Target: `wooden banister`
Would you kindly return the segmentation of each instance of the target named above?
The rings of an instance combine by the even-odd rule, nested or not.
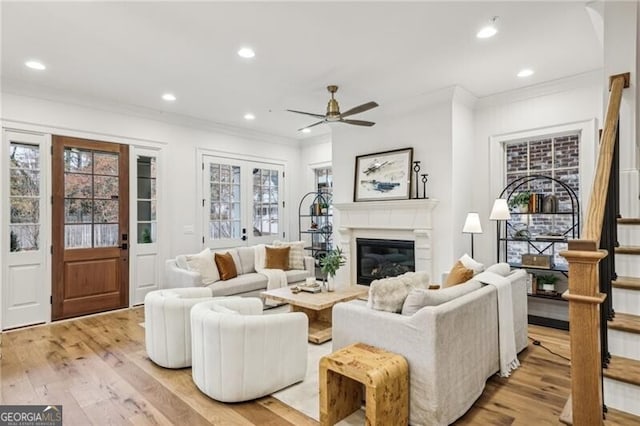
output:
[[[560,253],[569,262],[569,286],[563,297],[569,301],[570,340],[571,352],[571,404],[573,425],[603,425],[603,408],[601,388],[602,363],[600,353],[600,321],[599,308],[606,295],[600,293],[598,263],[607,256],[607,250],[598,250],[601,237],[617,132],[619,113],[623,89],[629,86],[630,74],[626,74],[610,76],[610,97],[604,125],[592,190],[589,201],[582,238],[568,241],[568,250]]]

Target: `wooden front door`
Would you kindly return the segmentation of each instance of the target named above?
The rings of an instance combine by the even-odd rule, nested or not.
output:
[[[128,276],[129,168],[128,145],[123,145],[54,135],[52,168],[53,186],[53,209],[52,320],[60,319],[125,307],[128,305]]]

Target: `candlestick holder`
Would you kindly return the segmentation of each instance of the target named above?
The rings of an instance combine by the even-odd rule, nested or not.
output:
[[[426,192],[426,186],[428,174],[422,174],[423,192],[423,197],[424,199],[428,199],[430,197],[427,197]]]
[[[415,173],[415,192],[416,190],[415,198],[418,199],[419,197],[418,177],[421,168],[420,165],[420,161],[413,161],[413,170]]]

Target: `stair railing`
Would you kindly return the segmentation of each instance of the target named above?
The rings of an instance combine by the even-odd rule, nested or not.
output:
[[[607,250],[600,249],[600,244],[615,148],[619,114],[623,89],[629,86],[630,75],[627,73],[610,76],[610,96],[599,151],[592,189],[588,204],[583,236],[579,239],[568,241],[568,250],[559,254],[567,259],[569,266],[569,286],[563,296],[569,303],[571,366],[571,402],[572,424],[582,426],[601,425],[603,421],[602,384],[601,331],[600,305],[606,300],[606,294],[600,291],[599,264],[608,254]]]

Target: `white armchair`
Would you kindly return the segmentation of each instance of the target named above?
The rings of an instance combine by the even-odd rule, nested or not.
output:
[[[152,361],[165,368],[182,368],[191,366],[191,349],[190,310],[195,304],[212,299],[211,289],[204,287],[197,288],[180,288],[168,290],[160,290],[149,292],[145,298],[145,343],[147,354]]]
[[[304,379],[306,373],[308,320],[304,313],[287,313],[262,315],[263,307],[261,300],[257,298],[227,298],[198,304],[191,310],[192,344],[193,361],[192,366],[192,377],[197,387],[211,398],[224,402],[234,402],[245,401],[265,396]]]

